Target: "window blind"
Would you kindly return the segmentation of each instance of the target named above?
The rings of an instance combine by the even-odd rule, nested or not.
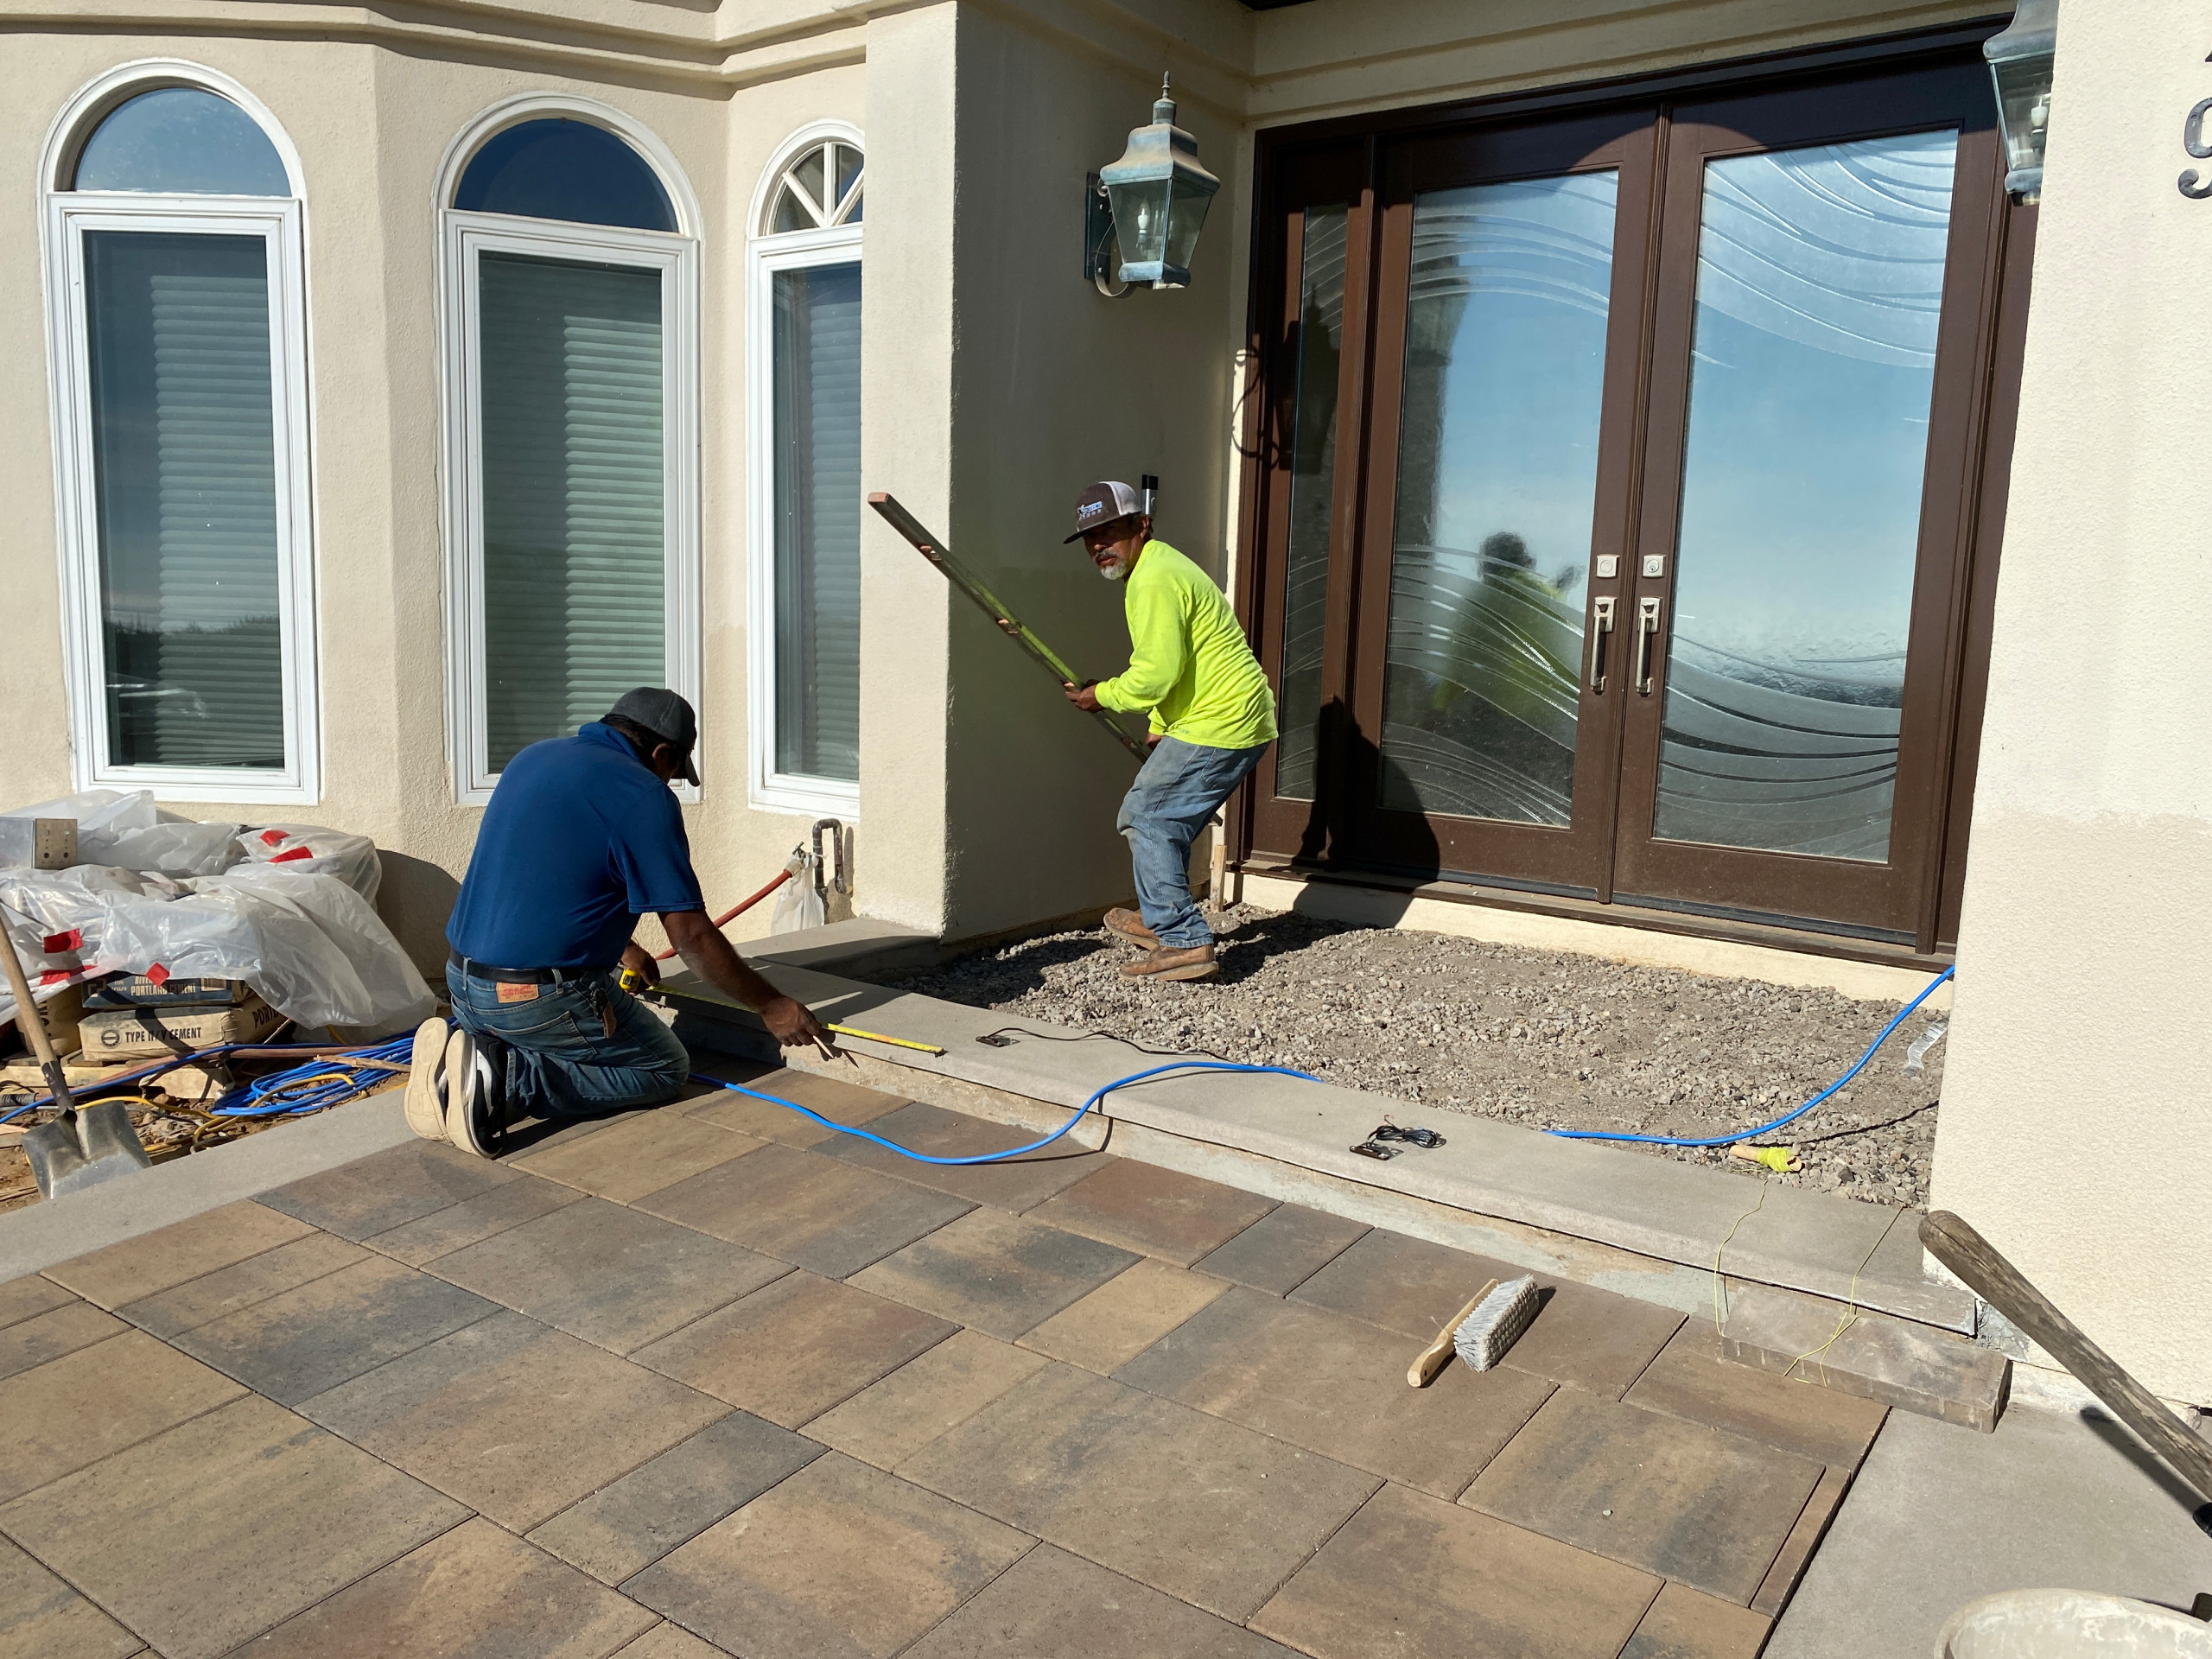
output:
[[[479,258],[480,425],[486,721],[489,766],[496,772],[522,747],[600,718],[627,689],[664,683],[665,609],[663,276],[657,271],[485,251]]]
[[[119,765],[282,769],[286,765],[267,250],[261,236],[97,231],[85,232],[89,365],[110,762]]]
[[[776,770],[785,774],[857,782],[860,620],[861,429],[861,266],[855,263],[778,272],[774,277],[774,335]]]

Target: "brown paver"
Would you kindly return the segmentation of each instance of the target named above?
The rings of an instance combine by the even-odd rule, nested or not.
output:
[[[318,1231],[118,1308],[120,1316],[155,1335],[168,1338],[265,1300],[365,1259],[370,1253],[361,1246]]]
[[[6,1454],[0,1457],[0,1501],[34,1490],[244,1394],[240,1385],[140,1332],[129,1331],[0,1382],[0,1424],[5,1424]]]
[[[1778,1618],[1801,1580],[1847,1491],[1851,1478],[1850,1471],[1831,1466],[1826,1470],[1751,1603],[1752,1611]]]
[[[219,1208],[44,1269],[44,1276],[111,1311],[305,1236],[311,1230],[307,1224],[249,1199]]]
[[[1281,1441],[1058,1363],[995,1402],[899,1466],[905,1477],[1236,1623],[1247,1618],[1321,1541],[1381,1484],[1375,1478]]]
[[[512,1160],[511,1166],[618,1202],[628,1202],[760,1147],[763,1141],[688,1117],[672,1107],[645,1113],[590,1136],[531,1150]]]
[[[833,1278],[844,1278],[939,1227],[969,1208],[968,1201],[926,1190],[804,1150],[776,1144],[684,1180],[639,1201],[638,1208]]]
[[[1036,1219],[1187,1267],[1215,1249],[1276,1207],[1274,1199],[1185,1173],[1128,1160],[1117,1159],[1035,1210]]]
[[[1873,1402],[1725,1358],[1711,1319],[1688,1319],[1624,1397],[1630,1402],[1752,1439],[1810,1459],[1849,1469],[1858,1465],[1885,1418],[1888,1408]]]
[[[1110,1372],[1176,1329],[1230,1288],[1227,1282],[1146,1257],[1033,1330],[1020,1339],[1023,1345],[1103,1374]]]
[[[124,1659],[141,1651],[142,1642],[66,1583],[5,1539],[0,1537],[0,1659]]]
[[[1661,1586],[1646,1573],[1394,1484],[1386,1487],[1329,1540],[1250,1622],[1252,1627],[1321,1659],[1396,1659],[1404,1655],[1452,1656],[1452,1659],[1614,1659]]]
[[[1665,1585],[1621,1655],[1621,1659],[1757,1659],[1770,1630],[1771,1618],[1674,1583]]]
[[[617,1353],[627,1353],[784,1274],[786,1265],[716,1238],[602,1199],[588,1198],[435,1260],[428,1269],[441,1277]]]
[[[1259,1219],[1196,1263],[1198,1270],[1280,1296],[1287,1294],[1347,1250],[1370,1230],[1364,1224],[1297,1205],[1284,1203]]]
[[[1519,1266],[1376,1229],[1293,1293],[1294,1299],[1361,1318],[1426,1342],[1491,1278],[1503,1281],[1526,1274]],[[1618,1399],[1659,1352],[1685,1318],[1675,1310],[1538,1274],[1533,1276],[1547,1296],[1535,1320],[1509,1351],[1504,1364]]]
[[[696,1431],[727,1411],[720,1402],[583,1342],[514,1313],[500,1313],[303,1403],[304,1414],[518,1532],[529,1529]]]
[[[1548,1381],[1501,1367],[1483,1374],[1450,1364],[1427,1389],[1414,1390],[1405,1381],[1414,1344],[1369,1324],[1238,1287],[1115,1374],[1119,1380],[1443,1497],[1454,1499],[1536,1412],[1554,1388]]]
[[[0,1283],[0,1329],[80,1300],[61,1286],[36,1274]]]
[[[834,1452],[823,1456],[630,1581],[627,1593],[733,1653],[767,1659],[889,1656],[922,1635],[1029,1549],[1034,1541],[1017,1530]]]
[[[241,1652],[238,1659],[395,1659],[418,1655],[529,1655],[533,1659],[602,1659],[653,1624],[654,1615],[489,1522],[478,1518],[467,1521],[284,1624]]]
[[[985,1165],[939,1166],[922,1163],[855,1137],[827,1135],[816,1149],[842,1160],[1016,1213],[1032,1208],[1096,1171],[1111,1159],[1106,1153],[1089,1150],[1069,1136],[1020,1158]],[[912,1103],[868,1123],[869,1131],[913,1150],[934,1157],[968,1157],[1000,1151],[1039,1139],[1038,1133],[923,1103]]]
[[[618,1585],[822,1454],[822,1446],[742,1411],[735,1410],[531,1531],[530,1541],[608,1585]]]
[[[467,1155],[447,1145],[416,1140],[259,1195],[258,1203],[344,1238],[360,1242],[516,1179],[518,1172],[500,1164]]]
[[[495,1303],[388,1259],[371,1255],[353,1265],[173,1336],[173,1344],[282,1404],[293,1405],[499,1311]]]
[[[799,1270],[633,1354],[636,1361],[787,1428],[795,1428],[841,1402],[951,1334],[955,1326],[904,1304]]]
[[[62,1306],[0,1330],[0,1380],[11,1376],[130,1329],[125,1322],[86,1303],[72,1299]]]
[[[1046,1357],[1014,1347],[976,1331],[963,1329],[827,1414],[804,1425],[808,1436],[882,1469],[890,1470],[1046,1365]]]
[[[906,1659],[1039,1659],[1039,1656],[1082,1656],[1082,1659],[1294,1659],[1294,1655],[1274,1643],[1049,1544],[1040,1544],[907,1653]]]
[[[715,1648],[672,1624],[663,1623],[619,1651],[613,1659],[730,1659],[721,1649]]]
[[[862,1287],[1009,1340],[1021,1335],[1130,1266],[1140,1258],[1125,1249],[989,1208],[978,1208],[855,1275],[852,1281]]]
[[[763,1092],[789,1099],[836,1122],[850,1127],[868,1125],[906,1104],[903,1098],[813,1073],[770,1067],[747,1076],[742,1068],[717,1065],[717,1073]],[[788,1107],[717,1090],[704,1103],[687,1109],[690,1116],[759,1138],[804,1149],[841,1136]]]
[[[1460,1502],[1472,1508],[1745,1605],[1756,1592],[1820,1478],[1822,1465],[1720,1432],[1577,1390],[1561,1389],[1475,1482]]]
[[[378,1252],[418,1267],[580,1200],[584,1195],[574,1187],[531,1175],[518,1174],[515,1179],[370,1237],[365,1245]]]
[[[150,1641],[168,1659],[211,1659],[463,1520],[461,1507],[270,1402],[248,1395],[0,1508],[0,1527]]]

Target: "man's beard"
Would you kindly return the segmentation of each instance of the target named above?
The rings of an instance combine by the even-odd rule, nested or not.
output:
[[[1099,563],[1099,570],[1103,578],[1109,582],[1121,581],[1126,575],[1128,568],[1127,563],[1116,556]]]

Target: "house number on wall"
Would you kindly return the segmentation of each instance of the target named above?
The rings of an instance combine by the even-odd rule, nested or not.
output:
[[[2212,143],[2205,143],[2204,124],[2208,112],[2212,112],[2212,99],[2205,99],[2195,104],[2185,118],[2183,131],[2183,146],[2190,156],[2201,160],[2212,158]],[[2200,182],[2199,172],[2192,167],[2181,173],[2177,186],[2184,196],[2193,200],[2201,200],[2212,195],[2212,179]]]

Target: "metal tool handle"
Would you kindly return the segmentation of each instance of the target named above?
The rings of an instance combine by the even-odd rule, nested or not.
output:
[[[34,1000],[27,976],[4,922],[0,922],[0,958],[3,958],[6,975],[14,1004],[16,1022],[36,1058],[46,1077],[54,1104],[64,1113],[74,1113],[75,1108],[67,1087],[65,1071],[54,1051]]]
[[[1649,696],[1653,689],[1652,665],[1653,645],[1658,634],[1661,618],[1661,601],[1656,597],[1639,598],[1634,676],[1636,689],[1639,695]]]
[[[1607,684],[1606,665],[1608,644],[1615,626],[1617,600],[1611,595],[1594,599],[1588,665],[1589,688],[1593,694],[1603,695]]]

